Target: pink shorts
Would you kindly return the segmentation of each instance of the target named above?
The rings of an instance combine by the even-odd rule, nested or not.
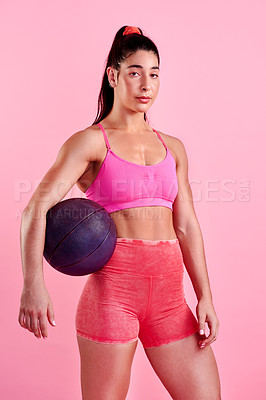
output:
[[[186,337],[198,332],[198,322],[185,300],[183,281],[184,272],[183,259],[178,239],[164,240],[149,240],[126,238],[118,238],[115,250],[107,264],[101,269],[89,275],[80,297],[75,315],[76,333],[81,337],[101,343],[129,343],[135,341],[139,338],[144,348],[163,345]]]

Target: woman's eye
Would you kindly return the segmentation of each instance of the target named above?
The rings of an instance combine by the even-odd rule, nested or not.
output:
[[[152,74],[153,77],[158,77],[158,75],[156,74]],[[130,75],[135,74],[137,74],[137,72],[134,72],[130,73]]]

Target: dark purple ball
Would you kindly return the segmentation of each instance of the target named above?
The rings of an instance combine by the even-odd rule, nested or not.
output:
[[[58,271],[68,275],[79,276],[90,274],[104,267],[112,256],[116,246],[117,233],[115,223],[105,208],[98,203],[88,199],[82,198],[71,198],[58,203],[49,210],[46,215],[46,227],[44,253],[44,257],[49,264]]]

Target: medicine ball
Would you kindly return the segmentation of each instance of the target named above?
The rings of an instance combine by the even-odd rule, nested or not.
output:
[[[79,276],[90,274],[104,267],[112,256],[116,246],[117,233],[115,224],[111,217],[105,208],[99,204],[89,199],[81,198],[71,198],[60,202],[48,210],[46,217],[46,222],[45,243],[43,255],[47,262],[58,271],[68,275]]]

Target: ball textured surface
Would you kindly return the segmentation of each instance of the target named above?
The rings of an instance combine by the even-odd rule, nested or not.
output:
[[[90,274],[104,267],[112,256],[116,245],[117,233],[115,224],[111,217],[105,208],[99,204],[89,199],[81,198],[71,198],[60,202],[48,210],[46,217],[46,227],[44,253],[43,254],[47,262],[55,269],[65,274],[78,276]]]

